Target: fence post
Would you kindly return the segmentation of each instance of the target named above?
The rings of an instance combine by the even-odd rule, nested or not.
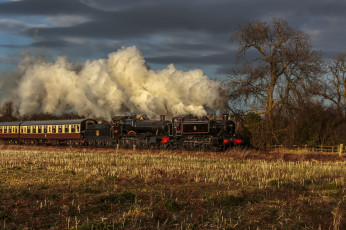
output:
[[[339,156],[342,156],[343,148],[343,144],[340,144],[339,149]]]

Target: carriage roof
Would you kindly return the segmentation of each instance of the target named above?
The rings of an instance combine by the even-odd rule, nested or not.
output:
[[[21,122],[22,121],[18,121],[14,122],[0,122],[0,126],[19,126]]]
[[[92,119],[76,119],[72,120],[53,120],[35,121],[25,121],[7,122],[0,122],[0,126],[17,126],[22,125],[20,126],[39,125],[68,125],[81,124],[84,122],[89,122],[97,124],[97,121]]]
[[[31,125],[65,125],[82,124],[83,122],[92,121],[93,123],[97,123],[97,121],[92,119],[75,119],[73,120],[55,120],[37,121],[25,121],[21,123],[22,126]]]

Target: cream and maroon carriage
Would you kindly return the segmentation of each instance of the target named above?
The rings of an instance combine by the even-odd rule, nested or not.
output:
[[[15,142],[16,144],[19,140],[19,138],[20,132],[19,134],[20,128],[19,130],[21,122],[1,122],[0,125],[0,140],[10,143]]]
[[[61,120],[39,121],[8,122],[0,123],[0,139],[9,142],[16,142],[36,144],[51,144],[55,145],[60,144],[66,144],[71,143],[80,144],[83,139],[83,134],[84,132],[90,124],[97,124],[97,121],[92,119],[80,119],[76,120]]]
[[[57,144],[65,144],[71,143],[80,144],[83,138],[83,132],[88,126],[88,125],[97,123],[97,121],[92,119],[79,119],[77,120],[63,120],[41,121],[25,121],[20,124],[20,138],[22,142],[27,143],[44,143],[56,145]]]

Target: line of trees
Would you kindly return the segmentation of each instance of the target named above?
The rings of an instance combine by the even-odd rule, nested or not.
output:
[[[306,144],[310,145],[329,144],[334,145],[346,142],[346,86],[345,65],[346,53],[341,53],[333,59],[323,60],[320,54],[312,48],[310,37],[306,34],[289,26],[286,20],[275,18],[269,23],[261,21],[251,22],[240,26],[239,30],[231,37],[231,42],[237,42],[239,47],[238,56],[240,63],[229,75],[229,82],[231,90],[230,97],[230,108],[240,102],[249,108],[235,113],[240,114],[242,127],[239,131],[240,136],[249,144],[258,148],[264,148],[273,144],[282,144],[289,147],[295,144]]]

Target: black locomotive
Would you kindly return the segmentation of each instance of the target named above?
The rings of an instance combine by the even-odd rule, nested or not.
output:
[[[0,140],[10,143],[59,145],[65,144],[101,147],[131,148],[148,149],[172,149],[195,150],[224,150],[240,142],[240,140],[234,138],[235,127],[235,123],[229,119],[227,114],[223,115],[223,119],[217,120],[211,120],[206,117],[199,118],[193,114],[174,116],[170,121],[166,120],[164,115],[160,115],[160,120],[151,120],[144,116],[114,116],[109,124],[100,124],[95,120],[91,119],[71,120],[47,121],[7,122],[0,124]]]
[[[200,118],[190,114],[188,115],[181,115],[173,117],[171,121],[165,120],[165,116],[161,115],[159,120],[151,120],[143,116],[119,116],[113,117],[109,125],[90,124],[82,134],[84,139],[88,144],[95,145],[116,145],[123,148],[133,148],[133,147],[145,149],[173,149],[196,150],[223,150],[241,142],[234,138],[235,127],[235,123],[229,119],[227,114],[223,115],[223,120],[211,120],[206,117]]]

